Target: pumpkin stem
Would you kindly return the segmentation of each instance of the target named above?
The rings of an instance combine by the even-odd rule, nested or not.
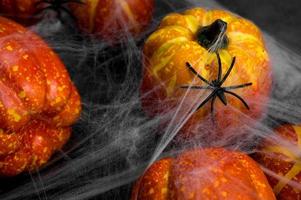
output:
[[[229,40],[225,33],[226,33],[227,27],[227,23],[220,19],[218,19],[215,21],[210,25],[202,27],[198,30],[197,35],[197,40],[200,45],[206,49],[213,52],[217,52],[220,49],[225,48],[228,46]]]

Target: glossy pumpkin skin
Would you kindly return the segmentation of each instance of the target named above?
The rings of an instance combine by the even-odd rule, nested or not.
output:
[[[226,35],[230,41],[227,47],[218,51],[222,61],[222,73],[224,76],[232,61],[232,57],[236,57],[236,62],[232,71],[223,86],[229,86],[242,84],[252,82],[252,86],[235,90],[234,92],[241,96],[249,104],[250,110],[247,110],[243,104],[237,99],[226,94],[228,101],[228,106],[224,106],[220,100],[215,100],[215,105],[214,124],[211,123],[211,116],[210,101],[197,111],[191,116],[182,129],[181,135],[190,136],[196,133],[198,134],[204,130],[199,130],[199,125],[206,120],[206,129],[219,128],[213,132],[226,131],[228,127],[234,131],[227,131],[236,134],[245,123],[249,125],[253,122],[261,118],[266,106],[270,93],[272,78],[269,58],[260,30],[251,22],[226,11],[222,10],[206,10],[202,8],[196,8],[186,11],[182,14],[177,13],[173,13],[165,17],[161,22],[158,28],[146,41],[144,47],[144,73],[141,88],[141,94],[142,106],[147,114],[152,117],[175,111],[179,107],[177,116],[183,117],[186,111],[190,110],[192,105],[197,105],[211,93],[198,90],[190,90],[179,88],[184,85],[192,85],[207,86],[190,71],[186,68],[186,62],[190,63],[196,71],[209,81],[215,80],[218,72],[218,64],[216,54],[210,53],[197,42],[197,33],[200,28],[211,24],[218,19],[220,19],[227,23]]]
[[[37,22],[38,18],[35,15],[37,11],[36,5],[35,4],[41,0],[1,0],[0,3],[0,14],[4,16],[12,19],[22,24],[26,25],[30,25],[36,22]]]
[[[175,200],[179,199],[184,200],[210,200],[214,199],[233,200],[274,200],[275,196],[259,166],[249,157],[239,152],[230,151],[220,148],[209,148],[207,149],[199,149],[186,151],[175,158],[166,158],[158,161],[152,165],[136,183],[134,186],[131,200]]]
[[[280,141],[285,143],[280,144],[273,141],[267,139],[263,141],[254,157],[256,161],[266,168],[270,170],[284,179],[278,179],[273,176],[267,174],[268,179],[276,195],[278,200],[292,200],[301,199],[301,190],[291,185],[287,184],[289,180],[293,181],[298,184],[301,184],[301,162],[299,152],[301,148],[301,125],[283,125],[277,128],[275,131]]]
[[[12,21],[0,16],[0,71],[0,144],[0,175],[5,176],[12,176],[22,172],[37,169],[48,161],[51,155],[65,144],[70,136],[71,131],[70,127],[79,117],[81,109],[80,97],[75,87],[71,81],[67,71],[59,58],[38,36]]]
[[[69,5],[71,9],[78,21],[78,25],[82,31],[95,35],[102,38],[110,43],[115,43],[119,42],[123,40],[127,37],[138,36],[146,27],[151,21],[154,5],[154,0],[86,0],[84,5],[76,4]]]

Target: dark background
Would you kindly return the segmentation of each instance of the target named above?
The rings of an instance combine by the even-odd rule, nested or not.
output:
[[[222,4],[232,11],[255,22],[260,28],[266,31],[271,35],[277,38],[278,40],[287,44],[294,49],[299,51],[301,48],[301,0],[286,0],[288,1],[275,0],[217,0]]]

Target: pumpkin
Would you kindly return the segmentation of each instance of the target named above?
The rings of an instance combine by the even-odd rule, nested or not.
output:
[[[77,19],[80,29],[84,32],[95,35],[102,38],[106,41],[110,43],[117,43],[127,38],[125,37],[137,36],[143,31],[152,19],[152,14],[154,6],[154,0],[86,0],[84,4],[74,4],[70,5],[71,10],[73,14]]]
[[[73,17],[71,13],[69,12],[67,4],[82,4],[81,0],[51,0],[47,1],[39,0],[1,0],[0,3],[0,14],[6,17],[8,17],[24,25],[32,25],[36,23],[40,20],[41,20],[43,12],[47,10],[51,10],[55,12],[56,13],[58,18],[61,20],[62,14],[63,13],[70,15]]]
[[[0,3],[0,14],[13,19],[18,22],[24,24],[28,25],[34,23],[37,19],[35,15],[37,11],[37,9],[35,5],[39,0],[25,0],[21,1],[13,0],[1,0]]]
[[[70,127],[79,117],[81,110],[80,96],[72,82],[65,67],[59,58],[46,44],[43,40],[33,33],[13,21],[0,17],[0,108],[0,175],[5,176],[11,176],[16,175],[24,171],[31,171],[37,169],[46,163],[54,152],[62,148],[70,136],[71,129]]]
[[[179,124],[181,119],[192,109],[192,104],[196,108],[180,131],[182,136],[191,136],[207,130],[213,130],[217,133],[226,132],[236,134],[245,125],[250,125],[263,117],[270,94],[272,77],[269,58],[260,29],[250,21],[223,10],[206,10],[202,8],[194,8],[181,13],[172,13],[163,18],[157,30],[149,36],[144,45],[144,68],[142,84],[140,89],[142,106],[147,115],[153,117],[173,113],[174,124]],[[200,125],[206,121],[206,126]]]
[[[177,199],[186,200],[195,200],[199,199],[206,200],[212,199],[235,200],[244,199],[253,200],[274,200],[275,198],[272,190],[259,166],[248,156],[240,152],[231,151],[221,148],[208,148],[206,149],[198,149],[186,151],[175,158],[165,158],[154,163],[135,184],[133,190],[131,200],[173,200]]]
[[[301,125],[294,125],[286,124],[276,128],[275,132],[278,138],[277,140],[265,139],[260,145],[257,152],[254,156],[254,159],[263,166],[275,174],[274,177],[271,173],[267,175],[269,181],[276,195],[279,200],[290,200],[301,199],[301,189],[295,186],[301,183],[301,165],[300,154],[298,150],[300,151],[301,147]],[[289,184],[289,181],[292,181],[296,184]],[[277,175],[282,178],[276,178]],[[276,141],[282,141],[280,143]]]

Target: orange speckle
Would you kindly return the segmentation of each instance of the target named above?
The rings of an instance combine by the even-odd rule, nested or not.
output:
[[[16,72],[18,71],[19,67],[18,65],[14,65],[12,68],[13,71]]]
[[[22,56],[23,58],[23,59],[27,60],[29,56],[30,55],[26,54]]]
[[[224,191],[221,193],[223,197],[227,197],[228,193]]]
[[[15,122],[19,122],[21,120],[21,116],[15,111],[17,110],[12,109],[8,109],[8,111],[7,111],[10,116],[12,117]]]
[[[13,51],[14,50],[12,46],[11,45],[7,45],[5,48],[9,51]]]
[[[19,97],[23,99],[24,97],[25,99],[26,95],[25,91],[21,91],[18,95]]]
[[[152,188],[151,188],[148,193],[150,194],[150,195],[154,193],[154,189]]]

